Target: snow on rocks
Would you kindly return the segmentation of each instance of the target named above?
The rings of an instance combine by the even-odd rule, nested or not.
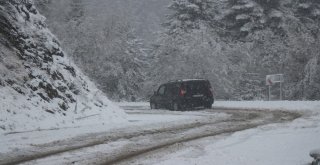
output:
[[[35,8],[32,1],[25,1],[11,0],[9,1],[0,2],[0,89],[0,133],[4,133],[20,131],[28,131],[38,129],[48,129],[64,127],[72,127],[81,125],[98,124],[109,124],[123,122],[127,122],[125,113],[119,107],[115,105],[101,92],[96,87],[66,56],[56,38],[48,29],[44,21],[45,19]]]

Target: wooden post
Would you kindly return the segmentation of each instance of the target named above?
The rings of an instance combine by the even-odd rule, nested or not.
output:
[[[282,82],[280,82],[280,102],[282,99]]]

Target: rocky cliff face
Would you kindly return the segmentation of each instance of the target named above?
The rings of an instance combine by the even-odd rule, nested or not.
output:
[[[34,6],[32,1],[22,0],[0,0],[0,132],[20,131],[39,128],[39,129],[86,124],[117,122],[125,121],[125,116],[123,112],[109,101],[79,70],[66,56],[57,39],[48,29],[45,23],[45,19],[37,10]]]

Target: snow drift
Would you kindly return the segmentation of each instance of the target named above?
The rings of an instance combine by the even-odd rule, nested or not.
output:
[[[48,29],[45,23],[45,19],[35,8],[32,1],[22,0],[10,0],[8,1],[0,1],[0,133],[5,133],[15,131],[27,131],[37,129],[50,129],[64,127],[94,124],[109,124],[117,122],[124,122],[126,117],[124,112],[112,103],[92,84],[66,56],[55,36]]]

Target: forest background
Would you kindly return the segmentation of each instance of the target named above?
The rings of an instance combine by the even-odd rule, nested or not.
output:
[[[320,5],[320,1],[316,0],[115,0],[37,0],[36,5],[42,14],[46,16],[49,27],[60,40],[63,48],[73,60],[97,85],[111,99],[115,101],[125,100],[130,101],[147,100],[159,84],[172,80],[187,78],[204,78],[209,79],[214,88],[216,99],[235,100],[266,100],[268,87],[265,82],[266,75],[279,73],[284,74],[285,81],[283,85],[283,98],[287,100],[320,100],[320,94]],[[272,88],[272,99],[279,99],[279,84],[275,84]]]

